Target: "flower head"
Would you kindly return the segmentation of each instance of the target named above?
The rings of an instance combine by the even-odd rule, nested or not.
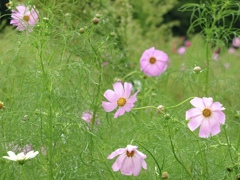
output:
[[[186,47],[184,46],[182,46],[178,48],[177,52],[180,56],[181,55],[185,54],[186,50]]]
[[[158,50],[154,50],[156,49],[153,47],[152,48],[145,50],[142,55],[140,61],[140,67],[141,69],[146,75],[151,76],[157,76],[164,72],[166,70],[167,66],[168,59],[168,55],[162,51]]]
[[[22,152],[16,155],[14,152],[10,151],[6,152],[8,153],[8,156],[3,156],[3,158],[13,161],[17,161],[21,164],[25,163],[25,161],[28,161],[26,160],[31,159],[35,157],[39,152],[38,151],[34,152],[33,150],[25,154],[26,153]]]
[[[120,82],[116,82],[113,86],[114,91],[112,90],[108,90],[104,93],[104,97],[110,102],[102,102],[103,107],[106,112],[110,112],[119,107],[114,116],[114,118],[118,118],[116,117],[121,116],[126,112],[129,112],[134,106],[134,104],[137,100],[136,96],[138,92],[138,91],[130,97],[131,92],[132,88],[132,84],[125,82],[124,85]]]
[[[140,173],[141,169],[142,168],[147,169],[147,165],[145,161],[145,158],[148,157],[141,152],[136,149],[138,148],[137,146],[127,145],[127,147],[118,149],[110,154],[108,157],[108,159],[112,159],[118,156],[118,157],[115,162],[112,166],[113,171],[118,171],[120,170],[122,174],[127,175],[132,175],[136,176]]]
[[[191,110],[186,111],[186,120],[190,119],[188,126],[191,131],[193,131],[200,126],[199,137],[206,138],[208,138],[211,133],[212,137],[220,132],[220,124],[224,124],[225,122],[225,114],[221,111],[225,109],[219,102],[213,102],[213,98],[209,97],[210,98],[202,97],[204,98],[195,97],[195,98],[190,101],[190,102],[195,108],[189,109]]]
[[[240,47],[240,38],[238,37],[234,38],[233,37],[232,43],[233,47],[237,47],[235,48]]]
[[[89,111],[85,111],[87,112],[83,112],[82,117],[82,119],[88,123],[92,123],[93,116],[93,112]],[[99,123],[100,125],[100,121],[96,119],[95,123],[98,125]]]
[[[16,7],[16,10],[12,10],[12,14],[11,16],[12,20],[9,22],[14,26],[16,26],[19,31],[22,31],[27,30],[28,32],[32,31],[32,29],[38,22],[39,21],[38,16],[38,12],[35,7],[35,6],[32,8],[27,7],[23,5],[20,5]]]

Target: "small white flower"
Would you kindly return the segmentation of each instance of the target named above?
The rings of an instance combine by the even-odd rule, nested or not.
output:
[[[34,152],[33,150],[31,151],[27,152],[29,153],[24,154],[24,152],[22,152],[16,155],[14,152],[10,151],[6,152],[8,153],[8,156],[3,156],[3,158],[13,161],[19,161],[20,164],[23,164],[26,160],[34,158],[39,152],[38,151]]]

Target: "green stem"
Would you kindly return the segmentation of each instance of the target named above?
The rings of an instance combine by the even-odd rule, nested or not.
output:
[[[168,107],[165,108],[168,109],[169,109],[177,107],[183,104],[187,101],[189,101],[189,100],[194,98],[195,97],[190,97],[180,103],[176,105]]]
[[[206,73],[205,88],[205,96],[208,96],[209,82],[209,73],[210,65],[209,50],[209,44],[207,41],[206,46],[206,63],[207,65],[206,69]]]
[[[192,173],[191,172],[186,166],[178,157],[176,153],[176,152],[173,142],[170,129],[168,124],[168,134],[170,141],[172,151],[175,158],[178,162],[185,170],[191,179],[192,179]]]
[[[140,110],[144,109],[151,108],[157,109],[157,107],[153,106],[144,106],[146,107],[133,108],[133,110]]]

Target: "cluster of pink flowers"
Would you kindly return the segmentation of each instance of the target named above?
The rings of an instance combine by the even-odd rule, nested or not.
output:
[[[33,28],[38,22],[39,21],[38,16],[38,12],[34,5],[32,8],[24,5],[20,5],[16,7],[16,10],[13,9],[12,12],[11,16],[12,20],[10,22],[12,25],[17,27],[17,30],[22,31],[27,30],[25,31],[31,32]]]

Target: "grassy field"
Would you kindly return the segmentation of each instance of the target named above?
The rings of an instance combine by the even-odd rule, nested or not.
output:
[[[0,33],[0,100],[4,107],[0,109],[0,157],[7,156],[8,150],[17,153],[29,151],[29,148],[39,152],[35,158],[28,160],[23,164],[0,158],[0,179],[113,179],[164,179],[163,173],[167,172],[171,180],[192,179],[217,179],[230,180],[240,178],[239,148],[240,144],[240,105],[239,101],[240,93],[239,59],[240,51],[237,47],[234,53],[229,53],[228,48],[231,44],[226,45],[219,43],[214,48],[206,40],[206,36],[200,34],[190,35],[188,39],[191,43],[184,54],[178,54],[177,50],[185,41],[180,37],[176,37],[164,26],[158,28],[153,25],[152,14],[148,14],[149,19],[135,19],[130,15],[141,5],[119,0],[111,3],[107,1],[89,2],[81,3],[77,1],[30,1],[30,5],[35,5],[38,11],[39,20],[31,32],[23,31],[17,31],[15,27],[8,26]],[[185,117],[186,111],[193,107],[189,102],[195,97],[212,97],[215,102],[220,102],[225,108],[224,113],[226,117],[225,125],[221,125],[221,133],[204,139],[198,136],[199,128],[192,132],[188,127],[188,122]],[[133,84],[132,94],[138,91],[137,98],[133,108],[122,116],[114,118],[115,111],[106,113],[102,105],[102,101],[106,101],[104,94],[108,89],[113,89],[113,84],[119,81]],[[138,150],[146,155],[147,170],[142,169],[138,176],[127,176],[112,170],[112,166],[115,161],[106,158],[115,150],[131,145],[138,146]],[[143,52],[152,47],[164,51],[169,56],[168,67],[161,75],[154,77],[147,76],[140,69],[140,59]],[[93,112],[92,123],[87,123],[82,118],[83,112]],[[217,48],[222,48],[217,60],[213,60],[212,56]],[[157,112],[158,105],[163,105],[165,110],[161,113]],[[201,72],[197,73],[192,69],[197,66],[201,67]],[[149,26],[144,26],[144,21],[149,22]],[[99,22],[93,22],[93,18],[98,18]],[[146,7],[151,5],[145,2]],[[26,6],[28,1],[23,2]]]

